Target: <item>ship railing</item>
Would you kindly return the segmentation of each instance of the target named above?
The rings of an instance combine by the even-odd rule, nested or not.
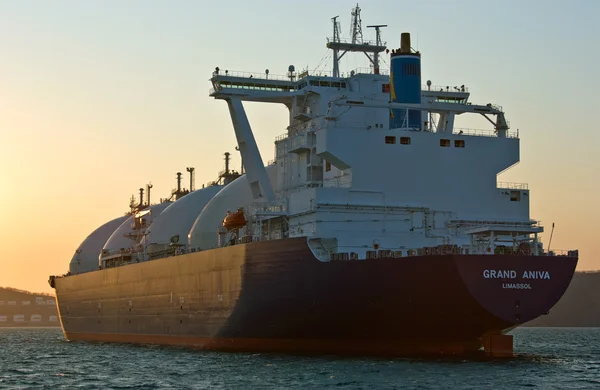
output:
[[[505,112],[503,110],[503,106],[491,103],[488,105],[492,108],[501,112]]]
[[[282,134],[281,134],[275,137],[275,142],[280,141],[284,139],[288,138],[288,134],[286,133]]]
[[[507,189],[524,190],[528,190],[528,184],[526,183],[503,182],[498,182],[497,184],[497,188],[500,189]]]
[[[333,72],[325,70],[302,70],[291,75],[275,75],[257,72],[227,71],[227,73],[220,71],[218,74],[214,72],[212,77],[213,87],[208,90],[211,95],[224,89],[247,89],[267,91],[275,91],[279,92],[283,91],[290,92],[298,89],[298,83],[302,80],[308,78],[333,78]],[[359,67],[349,71],[340,73],[337,79],[349,78],[357,74],[374,74],[374,68]],[[390,75],[389,69],[379,69],[379,75]],[[278,81],[285,82],[283,83],[272,83]],[[237,81],[233,79],[245,79]]]
[[[293,77],[286,75],[273,74],[262,72],[228,71],[224,71],[220,70],[218,74],[213,71],[213,78],[224,77],[241,78],[259,80],[263,81],[267,80],[274,81],[285,81],[289,83],[294,83],[308,77],[333,77],[333,72],[326,70],[304,70],[296,72]],[[435,85],[428,86],[422,85],[422,91],[454,93],[469,93],[468,87],[461,86]],[[340,72],[340,78],[347,78],[357,74],[374,74],[374,67],[358,67],[346,72]],[[379,75],[390,75],[390,69],[380,68]],[[224,88],[251,88],[251,86],[242,86],[228,85]],[[222,85],[217,88],[211,88],[210,91],[211,94],[223,88]],[[502,106],[492,104],[491,107],[502,111]],[[267,87],[266,90],[278,90],[281,88],[271,88]],[[265,84],[257,82],[256,84]],[[266,89],[264,88],[255,88],[258,89]]]
[[[432,86],[423,85],[422,88],[423,91],[434,92],[456,93],[467,93],[469,92],[468,87],[460,86],[454,86],[430,85]]]
[[[318,125],[303,126],[295,125],[290,125],[285,129],[289,132],[284,134],[289,134],[296,135],[305,134],[310,132],[314,132],[320,130],[320,126]]]
[[[379,46],[383,47],[387,46],[387,42],[381,42],[381,44],[378,44],[377,41],[371,40],[364,40],[360,42],[353,42],[352,39],[348,38],[339,38],[335,39],[332,37],[328,37],[326,38],[328,43],[336,43],[351,44],[362,45]]]
[[[308,77],[333,77],[333,72],[328,70],[311,70],[305,69],[300,71],[294,72],[293,76],[287,75],[279,75],[267,74],[264,72],[227,71],[227,73],[221,70],[218,74],[213,72],[213,78],[222,77],[243,78],[250,79],[280,81],[295,82]],[[339,78],[345,78],[350,77],[355,74],[373,74],[374,70],[373,67],[358,67],[349,71],[341,72]],[[381,68],[380,67],[379,74],[384,75],[389,75],[389,69]]]
[[[459,220],[448,221],[447,225],[460,225],[460,227],[466,231],[481,229],[505,231],[512,229],[516,232],[522,231],[523,232],[530,231],[533,229],[538,229],[542,227],[541,221],[536,221],[532,220],[528,221],[481,221]],[[471,234],[478,234],[476,233],[468,233]]]
[[[526,234],[532,234],[537,232],[539,233],[543,227],[539,225],[508,224],[490,223],[491,224],[471,225],[461,225],[464,229],[466,234],[473,235],[477,236],[483,234],[487,234],[490,232],[496,232],[497,237],[509,235],[513,233]]]
[[[453,132],[452,135],[457,136],[475,136],[482,137],[497,138],[497,134],[496,130],[490,129],[457,128],[453,128]],[[359,125],[348,123],[343,123],[334,127],[353,129],[365,129],[365,125]],[[444,134],[443,132],[435,131],[430,131],[427,127],[427,129],[412,128],[410,129],[400,129],[405,131],[417,132],[421,131],[426,133],[435,134]],[[512,138],[519,139],[519,132],[507,131],[506,138]],[[325,118],[327,120],[332,120],[336,118],[335,114]],[[371,128],[367,126],[366,130],[371,130]],[[331,127],[335,126],[331,125],[325,128]]]
[[[273,92],[294,92],[295,88],[292,86],[289,87],[271,86],[260,83],[244,83],[243,85],[239,84],[231,84],[221,85],[217,88],[209,88],[209,95],[213,95],[217,92],[220,92],[229,89],[251,90]]]
[[[527,226],[540,226],[542,221],[536,220],[521,221],[497,220],[492,221],[488,220],[460,220],[459,219],[448,221],[453,224],[459,224],[462,226],[470,226],[491,225],[495,225],[504,226],[508,225]]]
[[[102,258],[103,257],[110,256],[118,254],[127,255],[139,252],[139,248],[137,251],[135,248],[121,248],[119,249],[111,250],[103,249],[101,253]]]
[[[290,77],[286,75],[280,75],[263,72],[250,72],[230,70],[219,70],[219,73],[213,72],[213,77],[225,77],[248,78],[254,78],[266,80],[286,81],[290,81]]]
[[[348,72],[340,73],[343,75],[350,76],[354,74],[374,74],[374,70],[373,67],[358,67]],[[379,70],[379,74],[382,75],[388,75],[390,74],[388,69],[384,69],[380,68]]]
[[[496,130],[477,129],[465,128],[453,128],[453,135],[475,136],[486,137],[497,137]],[[519,138],[519,132],[507,131],[506,138]]]
[[[548,250],[544,255],[546,256],[563,257],[578,257],[578,250]]]
[[[328,178],[324,178],[318,182],[321,183],[323,187],[337,187],[346,188],[350,187],[350,186],[352,182],[352,176],[349,174],[344,174],[346,175],[341,175],[333,177]]]
[[[273,201],[271,202],[257,202],[252,204],[250,208],[252,215],[287,215],[287,205],[285,201]]]
[[[298,81],[308,77],[324,77],[333,78],[333,72],[325,70],[314,70],[310,71],[308,70],[304,70],[298,74]],[[348,71],[340,72],[338,78],[349,78],[354,75],[361,74],[374,74],[374,70],[373,67],[358,67]],[[380,68],[379,74],[388,76],[390,73],[388,69],[384,69]]]
[[[262,241],[262,237],[259,235],[243,235],[238,239],[238,243],[242,244],[246,243],[257,242]]]

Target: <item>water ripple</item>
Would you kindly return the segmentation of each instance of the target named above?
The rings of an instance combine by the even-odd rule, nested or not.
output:
[[[508,360],[487,358],[480,356],[432,359],[390,359],[314,357],[251,353],[229,353],[207,352],[178,348],[66,342],[59,329],[0,329],[0,387],[27,389],[251,389],[323,389],[445,389],[449,388],[472,389],[513,389],[517,388],[550,389],[600,389],[600,328],[525,328],[514,330],[516,357]]]

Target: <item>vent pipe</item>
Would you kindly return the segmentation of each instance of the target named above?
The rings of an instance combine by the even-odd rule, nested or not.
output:
[[[224,153],[225,157],[225,174],[229,174],[230,173],[229,169],[230,155],[229,151]]]
[[[181,172],[177,172],[177,193],[181,192],[181,178],[182,174]]]
[[[194,172],[195,168],[193,167],[187,167],[186,169],[188,173],[189,171],[190,177],[190,184],[189,188],[190,192],[194,191]]]
[[[153,188],[153,185],[149,183],[146,187],[147,205],[150,206],[151,202],[150,193],[151,195],[151,188]]]

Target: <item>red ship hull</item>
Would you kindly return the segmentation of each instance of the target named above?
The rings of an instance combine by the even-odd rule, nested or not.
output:
[[[182,345],[214,350],[381,355],[400,355],[430,353],[460,353],[479,350],[489,335],[497,335],[548,312],[564,293],[574,273],[577,259],[570,257],[494,255],[438,255],[346,261],[319,262],[314,256],[303,238],[297,238],[238,245],[60,278],[54,280],[64,335],[71,340]]]

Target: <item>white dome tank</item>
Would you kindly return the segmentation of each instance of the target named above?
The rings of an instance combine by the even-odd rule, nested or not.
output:
[[[217,229],[221,224],[226,215],[227,210],[233,211],[241,207],[248,205],[254,201],[252,194],[245,174],[225,187],[214,196],[202,211],[194,223],[188,235],[188,247],[191,248],[205,250],[218,247]],[[267,174],[274,190],[276,186],[276,165],[271,165],[266,167]]]
[[[149,229],[149,233],[144,240],[147,255],[152,257],[160,252],[167,251],[170,247],[171,239],[177,236],[177,241],[181,244],[185,244],[189,233],[196,219],[206,205],[224,186],[215,185],[194,191],[178,200],[165,209],[154,221]]]
[[[98,265],[99,258],[101,258],[103,253],[113,253],[121,249],[126,249],[133,248],[136,243],[132,239],[125,237],[133,232],[133,216],[129,216],[112,234],[108,239],[103,247],[99,257],[96,258],[96,268]],[[153,205],[141,211],[149,210],[150,212],[144,218],[146,221],[146,226],[150,227],[152,223],[160,214],[164,210],[170,205],[174,203],[170,202],[165,202]]]
[[[93,271],[98,269],[98,257],[104,245],[113,232],[129,217],[125,215],[123,216],[109,221],[99,227],[90,234],[87,237],[80,245],[76,251],[69,265],[69,271],[71,274],[75,274]]]

